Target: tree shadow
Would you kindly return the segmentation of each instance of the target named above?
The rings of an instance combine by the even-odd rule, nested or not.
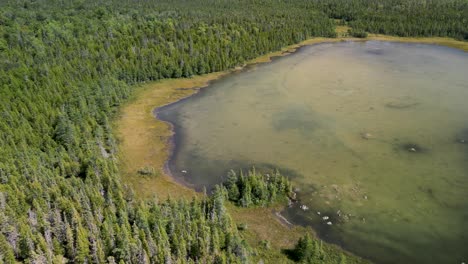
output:
[[[294,261],[297,262],[300,260],[295,249],[282,249],[281,252],[282,254],[286,255],[289,259]]]

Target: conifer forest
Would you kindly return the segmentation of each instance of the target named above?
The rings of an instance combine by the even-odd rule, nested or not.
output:
[[[355,31],[406,37],[448,37],[463,41],[468,41],[468,0],[94,0],[2,0],[0,4],[0,263],[250,263],[252,248],[244,239],[225,207],[227,202],[242,206],[265,206],[278,200],[283,201],[291,194],[291,184],[282,175],[258,176],[253,172],[240,175],[233,172],[226,183],[201,198],[190,200],[154,196],[148,200],[137,198],[133,190],[120,182],[118,143],[112,129],[112,121],[119,109],[141,83],[170,78],[186,77],[231,69],[259,56],[314,37],[336,38],[335,27],[346,24]],[[307,263],[340,263],[341,259],[311,257],[311,253],[298,252],[296,260]],[[309,236],[299,241],[298,248],[312,248]]]

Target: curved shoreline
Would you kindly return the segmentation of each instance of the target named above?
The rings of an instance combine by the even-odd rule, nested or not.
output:
[[[458,49],[468,53],[468,42],[462,42],[445,38],[407,38],[372,34],[367,38],[360,39],[358,38],[351,38],[343,37],[331,39],[329,38],[315,38],[303,41],[303,42],[286,47],[279,51],[267,54],[258,58],[254,59],[239,67],[222,72],[221,75],[211,79],[210,78],[201,86],[197,86],[181,89],[191,90],[194,92],[175,101],[171,102],[155,107],[152,112],[156,119],[169,125],[172,135],[166,144],[168,144],[168,148],[169,155],[162,168],[165,174],[171,177],[178,183],[190,188],[194,188],[194,184],[188,182],[180,177],[175,176],[171,171],[169,163],[173,160],[176,146],[175,137],[176,132],[174,124],[169,121],[164,120],[159,117],[158,114],[162,108],[174,105],[189,99],[200,92],[204,88],[211,86],[213,82],[226,77],[234,73],[238,73],[244,71],[249,67],[273,61],[274,59],[290,55],[296,53],[301,47],[310,46],[321,44],[351,41],[360,42],[375,41],[404,43],[430,45],[435,45]]]
[[[143,180],[139,177],[135,177],[135,166],[125,173],[123,178],[124,182],[128,183],[129,176],[134,178],[132,184],[137,193],[143,197],[147,196],[147,188],[150,192],[154,192],[163,197],[165,193],[170,196],[181,197],[187,197],[186,193],[192,196],[200,195],[192,189],[193,185],[178,177],[174,177],[170,169],[169,164],[174,155],[175,143],[175,133],[174,125],[170,122],[159,119],[158,112],[161,108],[176,104],[191,97],[201,91],[201,89],[210,86],[212,82],[236,72],[240,72],[251,66],[272,61],[274,58],[288,55],[296,52],[299,48],[316,44],[346,41],[383,41],[407,43],[415,43],[433,45],[440,45],[459,49],[468,53],[468,42],[461,42],[444,38],[424,38],[426,39],[392,37],[375,35],[372,35],[366,39],[346,38],[337,38],[333,39],[321,38],[310,39],[294,45],[289,46],[279,51],[267,54],[250,61],[241,67],[221,72],[212,73],[187,79],[170,79],[148,84],[136,95],[137,102],[129,102],[130,106],[135,103],[142,100],[146,102],[145,106],[151,105],[150,112],[151,121],[145,117],[147,122],[143,124],[143,130],[148,130],[148,144],[142,151],[155,152],[153,135],[159,138],[156,143],[161,151],[158,156],[158,162],[155,163],[156,169],[161,170],[163,177],[156,177],[161,179],[151,181]],[[267,213],[278,223],[284,228],[288,229],[294,229],[290,237],[294,237],[308,229],[292,224],[277,211],[271,211],[265,212],[257,208],[248,212]],[[237,210],[229,210],[236,222],[243,222],[238,219],[245,219],[244,213],[233,212]],[[162,130],[158,133],[152,134],[153,127],[159,123],[162,123]],[[157,97],[160,90],[164,90],[166,98]],[[170,189],[165,190],[165,184],[173,184],[177,185]],[[264,225],[269,226],[274,225],[274,222],[265,222]],[[147,108],[137,114],[148,114]],[[118,119],[118,130],[121,130],[122,123]],[[160,102],[153,102],[150,98],[157,98]],[[142,192],[139,190],[143,185],[146,189]],[[121,148],[122,152],[125,154],[125,148]],[[161,155],[163,161],[161,164]],[[290,240],[287,245],[291,244]],[[128,105],[123,108],[130,107]]]

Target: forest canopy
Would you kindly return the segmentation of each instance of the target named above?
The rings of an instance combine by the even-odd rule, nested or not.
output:
[[[224,199],[220,196],[191,201],[158,200],[140,201],[120,183],[116,143],[110,123],[119,105],[126,100],[138,83],[169,78],[187,77],[232,68],[258,56],[315,36],[336,37],[335,26],[341,24],[348,25],[360,32],[378,33],[403,36],[445,36],[468,40],[468,0],[317,0],[313,1],[299,0],[209,0],[139,1],[109,0],[105,1],[23,0],[7,0],[0,3],[0,263],[26,262],[31,263],[61,263],[64,259],[78,263],[240,263],[248,260],[248,248],[224,209]]]

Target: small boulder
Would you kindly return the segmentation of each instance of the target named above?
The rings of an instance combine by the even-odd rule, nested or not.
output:
[[[368,140],[373,138],[373,135],[372,134],[367,132],[364,132],[360,134],[362,139]]]

